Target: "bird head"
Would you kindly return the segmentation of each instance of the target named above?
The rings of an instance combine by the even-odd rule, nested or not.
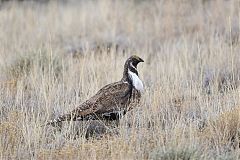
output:
[[[129,57],[127,61],[128,63],[128,68],[131,70],[136,70],[137,68],[138,63],[143,62],[145,61],[141,58],[135,55],[134,55],[130,57]]]
[[[130,57],[126,60],[124,67],[123,77],[122,79],[123,81],[128,80],[129,80],[129,71],[131,71],[131,72],[136,74],[138,77],[138,73],[137,68],[138,63],[143,62],[145,61],[141,58],[135,55],[134,55]]]
[[[132,56],[128,58],[129,64],[129,65],[133,65],[136,69],[138,64],[138,63],[143,62],[145,61],[141,58],[135,55]]]

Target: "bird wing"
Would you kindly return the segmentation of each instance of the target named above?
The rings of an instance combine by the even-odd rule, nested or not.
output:
[[[99,90],[96,95],[95,95],[88,100],[83,103],[77,108],[74,110],[73,111],[73,112],[77,112],[79,116],[84,116],[98,112],[98,113],[102,113],[106,111],[114,108],[120,106],[123,101],[127,99],[130,94],[131,89],[129,84],[126,82],[119,81],[108,85]]]
[[[61,116],[47,123],[52,125],[63,121],[75,120],[80,119],[78,120],[82,120],[89,117],[89,118],[96,115],[96,112],[100,113],[104,113],[104,112],[109,110],[114,107],[115,107],[124,100],[127,99],[130,94],[131,90],[130,85],[126,82],[119,81],[108,85],[99,90],[95,95],[83,103],[75,109],[69,113]]]

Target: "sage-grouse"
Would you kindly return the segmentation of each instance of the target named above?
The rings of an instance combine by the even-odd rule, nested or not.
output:
[[[107,85],[101,89],[92,97],[81,104],[75,109],[69,113],[60,116],[48,122],[47,125],[52,125],[54,126],[59,124],[63,121],[67,121],[74,120],[72,121],[91,120],[118,120],[130,110],[136,106],[139,102],[141,97],[141,93],[144,89],[143,84],[138,75],[137,66],[139,62],[145,62],[139,57],[134,55],[127,59],[124,66],[123,76],[121,80],[117,82]]]

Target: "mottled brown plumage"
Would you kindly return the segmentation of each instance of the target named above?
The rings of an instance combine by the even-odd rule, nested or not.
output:
[[[143,60],[136,56],[132,56],[125,61],[123,76],[121,80],[117,82],[107,85],[101,89],[92,97],[84,102],[75,109],[69,113],[61,116],[55,119],[48,122],[47,124],[55,125],[63,121],[78,120],[99,120],[97,119],[106,120],[118,120],[128,111],[134,108],[139,102],[141,97],[141,93],[136,84],[136,88],[133,83],[137,83],[133,80],[134,76],[138,76],[137,67],[138,62],[143,62]],[[131,77],[130,73],[135,75]]]

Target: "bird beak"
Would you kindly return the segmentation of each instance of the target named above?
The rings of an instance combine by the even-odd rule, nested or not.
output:
[[[144,60],[140,58],[139,57],[139,62],[144,62]]]

